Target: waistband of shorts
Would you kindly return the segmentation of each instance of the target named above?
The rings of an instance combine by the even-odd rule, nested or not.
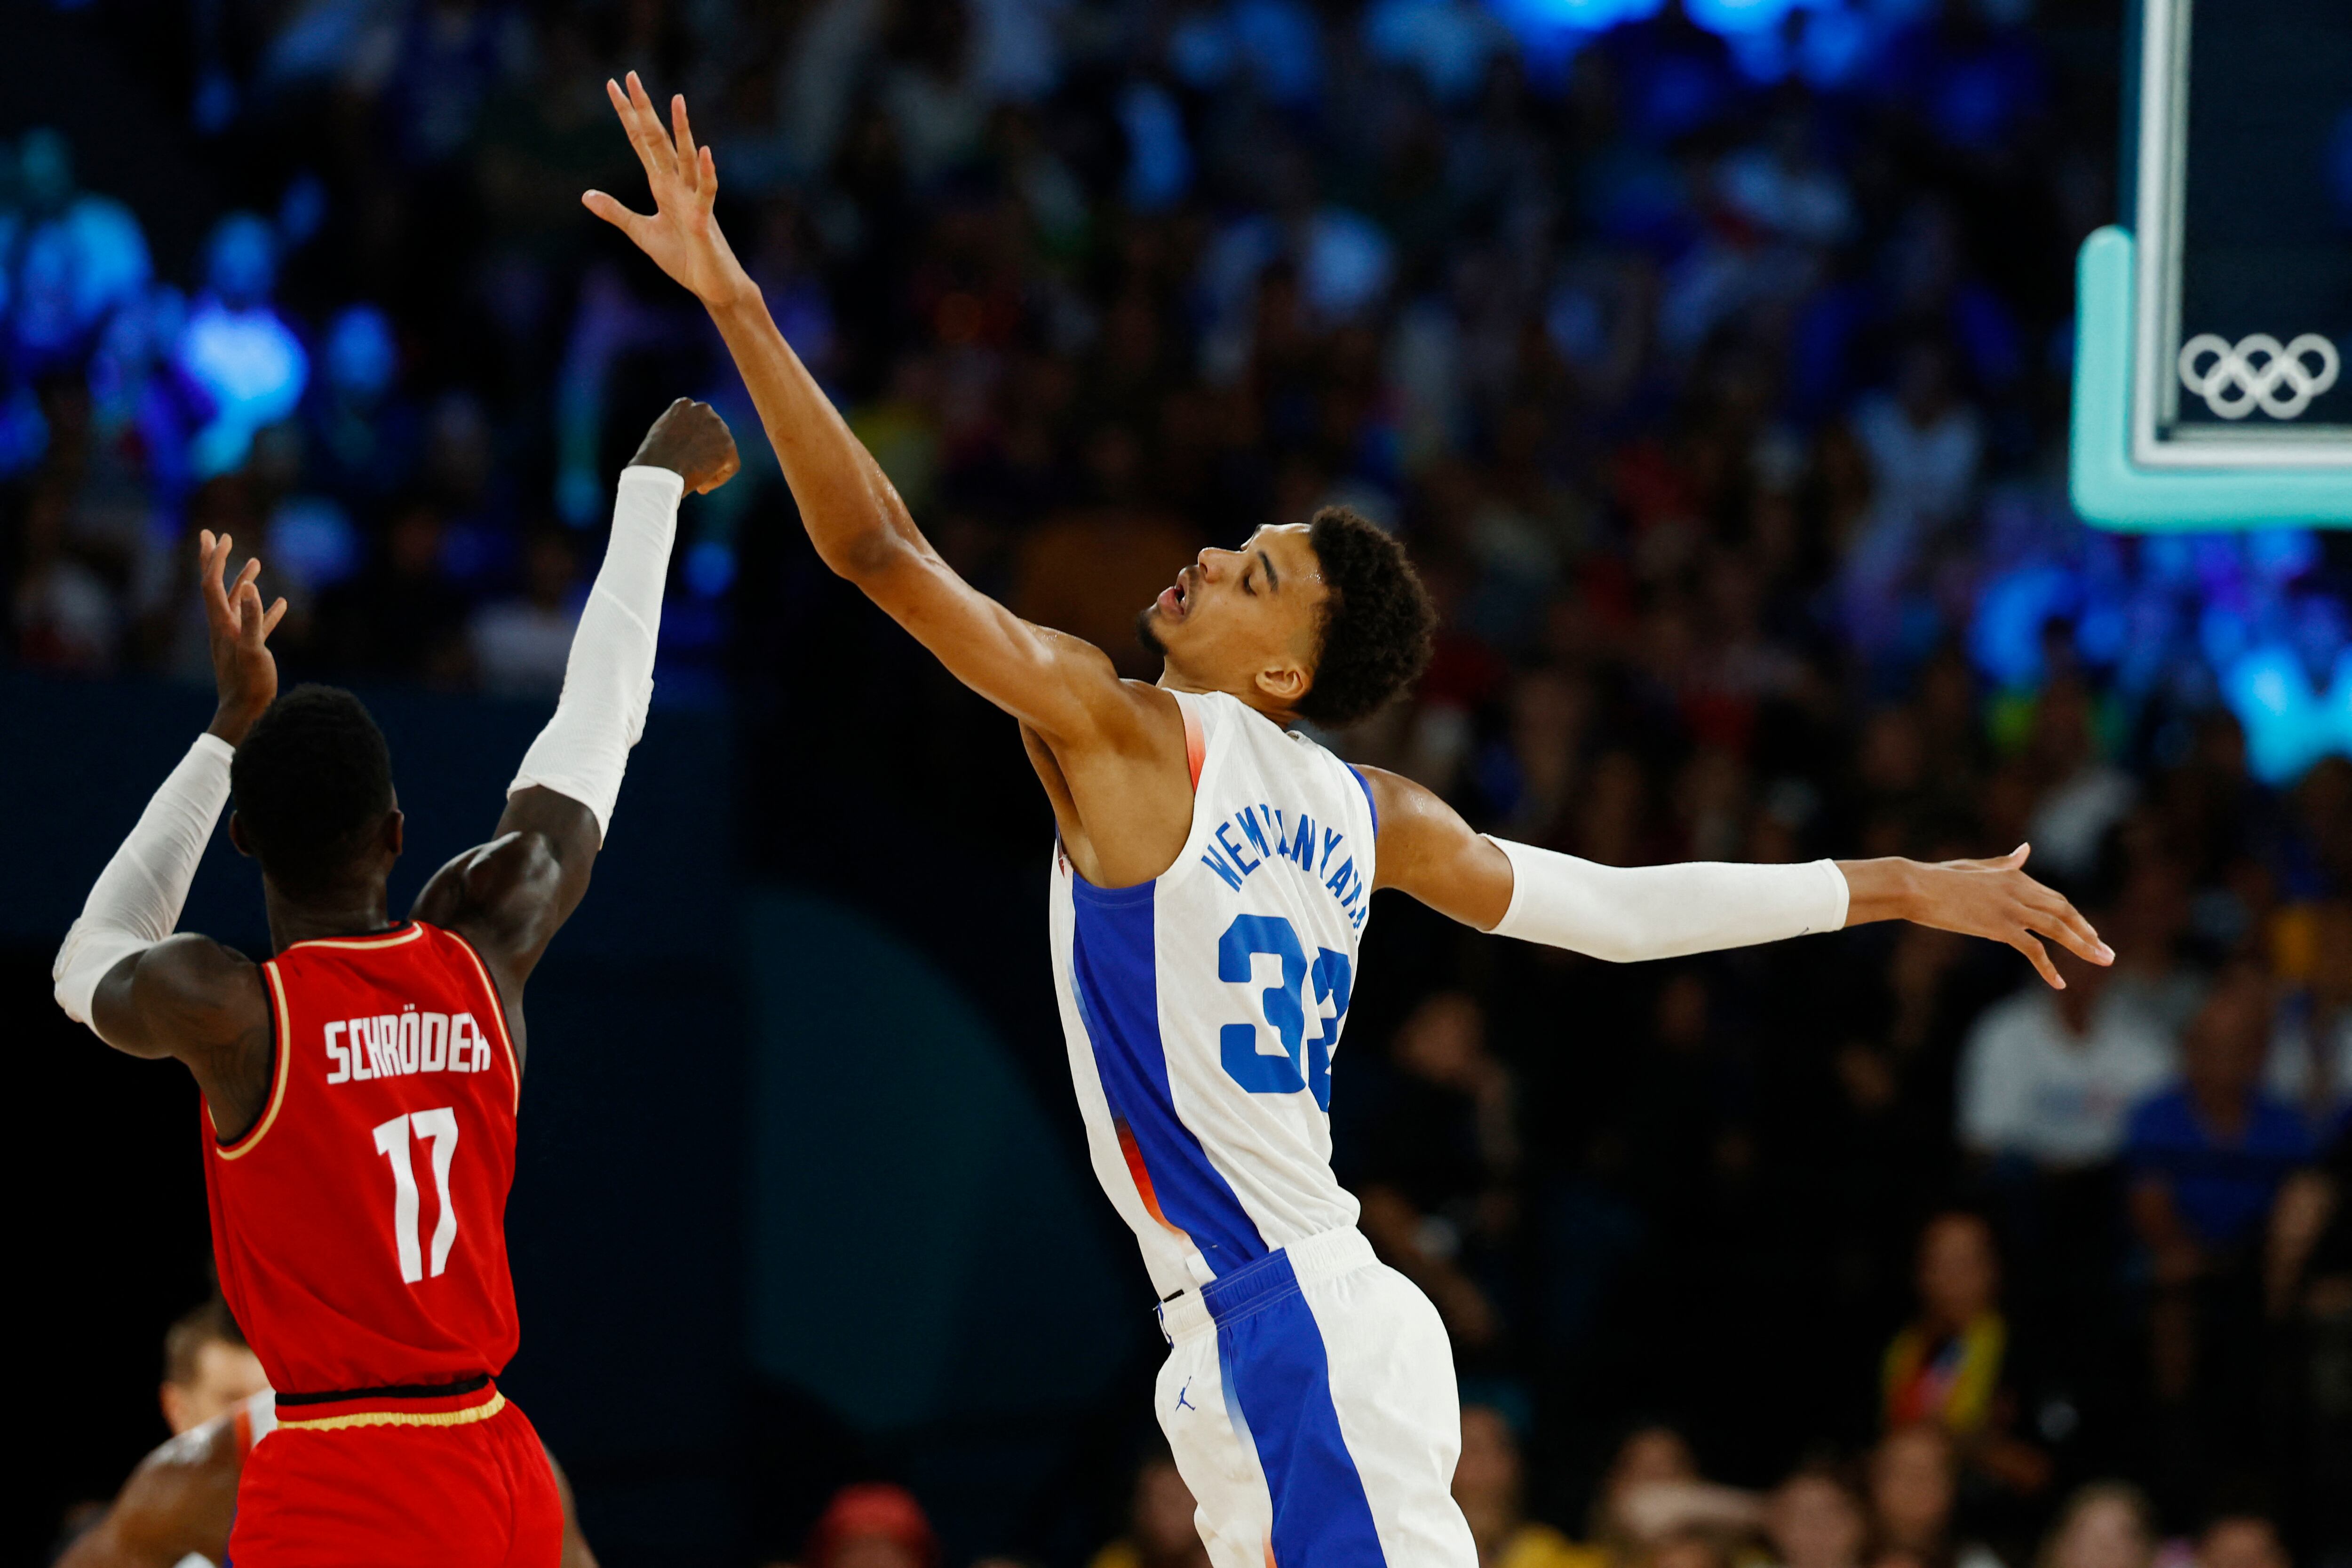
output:
[[[279,1394],[275,1398],[276,1429],[332,1431],[365,1427],[457,1427],[488,1419],[505,1407],[504,1396],[488,1375],[476,1375],[444,1385],[407,1385],[315,1394]]]
[[[1164,1334],[1172,1344],[1254,1312],[1308,1285],[1349,1273],[1378,1261],[1370,1243],[1354,1228],[1322,1232],[1286,1245],[1202,1286],[1186,1290],[1160,1303],[1157,1311]]]

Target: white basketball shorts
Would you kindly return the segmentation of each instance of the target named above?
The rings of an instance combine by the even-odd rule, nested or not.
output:
[[[1214,1568],[1476,1568],[1475,1544],[1450,1489],[1459,1448],[1460,1413],[1449,1343],[1436,1310],[1412,1282],[1377,1260],[1367,1239],[1351,1228],[1311,1237],[1162,1304],[1160,1316],[1172,1349],[1157,1382],[1157,1413],[1178,1468],[1197,1500],[1196,1521]]]

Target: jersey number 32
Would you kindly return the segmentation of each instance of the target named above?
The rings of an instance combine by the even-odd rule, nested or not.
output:
[[[1218,970],[1220,981],[1243,984],[1253,979],[1253,957],[1263,955],[1280,960],[1280,981],[1262,989],[1259,1000],[1265,1026],[1274,1030],[1284,1051],[1282,1056],[1260,1051],[1257,1022],[1236,1022],[1221,1026],[1220,1049],[1223,1070],[1248,1092],[1284,1094],[1309,1088],[1319,1108],[1329,1111],[1329,1056],[1349,1003],[1352,968],[1348,955],[1320,947],[1310,961],[1291,922],[1278,915],[1239,915],[1219,940]],[[1311,1001],[1304,989],[1311,978]]]

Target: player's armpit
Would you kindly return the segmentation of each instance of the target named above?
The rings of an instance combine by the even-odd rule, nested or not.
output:
[[[454,858],[435,873],[412,906],[412,918],[459,933],[478,948],[510,999],[585,894],[600,842],[594,815],[587,806],[551,789],[530,786],[511,795],[499,822],[499,837]]]
[[[1508,858],[1434,793],[1410,779],[1366,766],[1359,770],[1370,786],[1379,822],[1375,887],[1394,887],[1459,922],[1486,932],[1501,922],[1510,907],[1514,873]]]
[[[268,1027],[268,1001],[258,967],[237,952],[198,934],[179,934],[126,956],[106,973],[92,997],[92,1025],[106,1042],[125,1053],[148,1058],[179,1055],[203,1074],[204,1060],[231,1050]]]

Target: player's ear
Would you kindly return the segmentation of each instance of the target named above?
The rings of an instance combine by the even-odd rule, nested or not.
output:
[[[381,831],[380,843],[388,860],[396,860],[403,852],[404,841],[404,815],[395,807],[387,812]]]
[[[1261,669],[1255,678],[1259,690],[1286,709],[1294,709],[1304,697],[1311,683],[1305,670],[1294,662],[1286,660]]]
[[[247,843],[242,825],[240,814],[232,811],[228,821],[228,835],[233,846],[240,855],[250,859],[255,853]],[[167,1391],[171,1385],[165,1385]]]
[[[175,1436],[184,1429],[182,1417],[185,1412],[185,1393],[180,1386],[167,1379],[159,1385],[159,1407],[168,1427]]]

